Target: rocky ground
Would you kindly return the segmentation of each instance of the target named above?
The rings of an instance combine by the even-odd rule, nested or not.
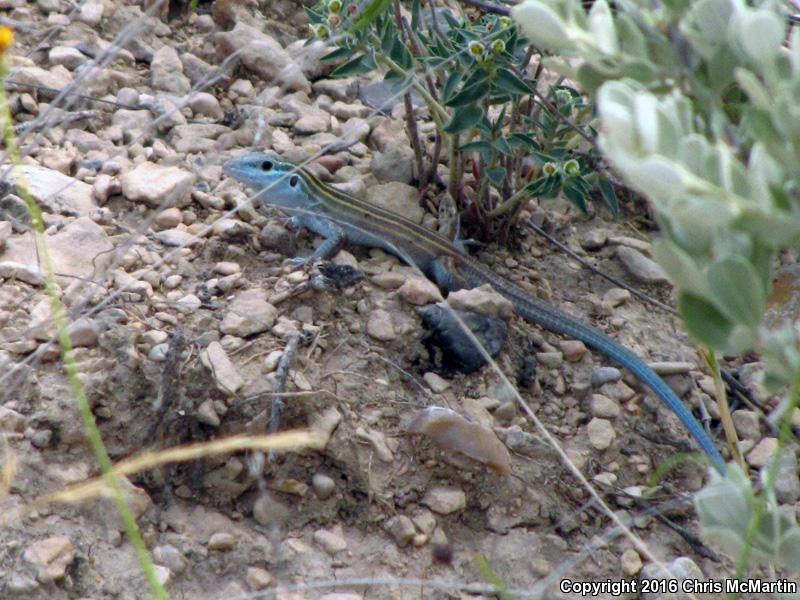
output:
[[[658,483],[652,500],[678,528],[645,514],[639,497],[659,464],[688,445],[678,421],[631,378],[582,346],[515,320],[498,365],[612,510],[630,527],[642,546],[616,531],[608,517],[515,405],[513,392],[491,368],[447,378],[433,371],[416,306],[436,301],[437,292],[394,258],[379,251],[347,248],[334,261],[362,269],[367,278],[340,290],[319,289],[315,271],[291,271],[282,261],[319,243],[311,236],[292,237],[277,214],[266,217],[250,207],[244,189],[221,173],[223,161],[255,145],[300,162],[335,146],[309,167],[321,178],[436,229],[436,217],[419,207],[400,105],[388,116],[375,113],[368,79],[328,80],[321,44],[304,45],[306,18],[295,2],[222,1],[148,15],[136,3],[88,0],[77,8],[64,0],[0,0],[2,15],[19,23],[8,87],[31,191],[44,210],[46,237],[62,299],[71,313],[69,329],[82,382],[112,458],[117,461],[140,452],[262,429],[288,340],[299,340],[287,381],[282,427],[309,427],[324,438],[324,447],[267,459],[249,454],[224,455],[132,475],[125,489],[160,576],[173,598],[337,598],[490,598],[467,586],[488,584],[479,556],[513,589],[557,594],[559,580],[633,580],[654,575],[653,557],[671,566],[676,577],[720,578],[733,567],[679,531],[698,532],[688,494],[700,488],[707,474],[699,467],[684,464]],[[11,482],[0,484],[0,595],[4,598],[146,598],[138,562],[109,499],[77,504],[39,504],[35,499],[98,473],[55,343],[51,310],[16,175],[5,174],[0,203],[0,463]],[[510,251],[492,246],[479,252],[481,261],[563,309],[585,317],[657,366],[681,397],[714,413],[712,380],[699,369],[692,348],[675,318],[633,298],[530,235]],[[564,201],[532,201],[526,212],[596,265],[669,302],[670,291],[634,224],[646,221],[635,206],[618,222],[601,212],[580,216]],[[511,454],[510,476],[406,431],[421,407],[447,406],[494,434]],[[746,407],[733,413],[751,467],[765,465],[776,444]],[[796,461],[786,462],[780,481],[780,501],[795,510],[800,495]],[[758,362],[738,365],[741,380],[760,395]]]

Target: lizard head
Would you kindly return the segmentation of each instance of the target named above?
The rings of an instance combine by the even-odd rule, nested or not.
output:
[[[225,173],[257,192],[256,199],[263,204],[268,204],[286,208],[302,208],[308,200],[309,192],[303,171],[298,167],[280,156],[257,152],[253,152],[230,160],[224,164],[223,169]]]

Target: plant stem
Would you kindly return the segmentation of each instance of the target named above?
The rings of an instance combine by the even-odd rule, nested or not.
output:
[[[716,399],[720,414],[720,418],[725,432],[728,445],[735,460],[742,468],[746,472],[747,468],[739,448],[739,440],[730,413],[730,409],[728,403],[726,389],[721,374],[718,361],[713,350],[709,349],[705,349],[700,352],[708,366],[714,380]]]
[[[426,88],[414,79],[411,85],[420,95],[429,107],[431,111],[431,116],[437,124],[437,127],[443,127],[445,121],[449,119],[448,113],[441,105],[429,92]],[[399,65],[388,56],[384,54],[376,54],[375,58],[380,63],[405,77],[409,75],[408,71]],[[376,47],[380,46],[380,41],[373,33],[372,40]]]
[[[17,171],[17,189],[25,202],[30,216],[31,226],[45,282],[45,289],[51,301],[52,318],[56,328],[65,370],[90,444],[100,466],[106,485],[111,489],[116,508],[120,515],[126,532],[136,552],[138,560],[150,587],[151,594],[159,600],[168,600],[168,595],[156,575],[154,567],[120,483],[110,472],[113,467],[86,397],[84,386],[77,367],[68,330],[66,312],[56,283],[52,261],[45,236],[42,212],[31,195],[21,168],[21,158],[15,135],[5,87],[0,84],[0,120],[3,130],[3,138],[11,163]]]
[[[460,135],[456,134],[450,136],[449,155],[449,168],[448,191],[458,207],[458,201],[461,195],[458,193],[459,171],[459,155],[458,148]]]

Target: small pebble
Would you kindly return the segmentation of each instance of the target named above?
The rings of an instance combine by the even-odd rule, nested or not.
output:
[[[322,473],[315,473],[312,478],[312,488],[319,499],[324,500],[330,497],[335,492],[335,483],[332,478]]]
[[[228,551],[233,549],[237,543],[236,537],[227,532],[218,532],[211,535],[207,545],[210,550],[223,551]]]
[[[616,438],[616,433],[611,423],[605,419],[594,417],[587,425],[586,429],[589,442],[592,447],[600,451],[608,449]]]

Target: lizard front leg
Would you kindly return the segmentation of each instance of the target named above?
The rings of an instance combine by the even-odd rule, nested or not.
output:
[[[319,260],[328,260],[333,257],[344,244],[347,238],[342,228],[330,220],[307,214],[292,216],[291,222],[294,226],[298,226],[306,228],[322,236],[324,239],[323,243],[314,251],[310,257],[295,257],[288,260],[290,264],[300,267],[305,266]]]

